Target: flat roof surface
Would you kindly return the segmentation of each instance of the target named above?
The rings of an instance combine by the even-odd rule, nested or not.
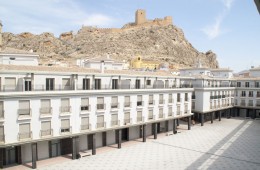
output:
[[[74,169],[78,169],[99,170],[103,169],[110,170],[119,170],[123,169],[132,170],[142,170],[175,169],[179,170],[198,169],[234,169],[238,170],[253,169],[260,169],[260,138],[259,134],[260,128],[260,120],[253,120],[238,118],[234,118],[228,119],[222,118],[222,122],[215,119],[213,124],[206,122],[202,128],[199,123],[192,127],[191,131],[178,129],[179,134],[160,137],[156,140],[150,140],[146,143],[140,142],[137,144],[119,149],[114,148],[113,150],[92,156],[84,157],[78,160],[70,160],[59,164],[49,165],[38,169],[54,170],[61,169],[65,170]],[[188,125],[184,124],[179,127],[185,128]]]

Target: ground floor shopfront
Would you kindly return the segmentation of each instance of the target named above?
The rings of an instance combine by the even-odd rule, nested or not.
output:
[[[102,147],[116,144],[120,150],[122,142],[141,138],[144,143],[147,137],[153,135],[153,139],[157,139],[157,134],[164,132],[173,132],[173,134],[177,134],[177,127],[179,123],[179,119],[171,119],[162,121],[137,125],[134,126],[124,127],[112,130],[102,131],[95,133],[91,133],[77,136],[73,136],[59,139],[30,143],[2,148],[0,148],[0,167],[3,168],[7,166],[13,166],[30,162],[32,163],[32,167],[33,169],[37,168],[37,161],[50,158],[57,157],[61,155],[66,155],[72,159],[77,159],[81,156],[81,153],[87,153],[92,155],[96,155],[96,149]],[[183,118],[187,124],[187,129],[190,130],[191,126],[191,116]]]

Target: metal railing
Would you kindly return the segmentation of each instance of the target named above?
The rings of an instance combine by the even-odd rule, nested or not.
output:
[[[61,106],[60,109],[60,113],[70,113],[71,111],[71,106]]]
[[[91,124],[82,124],[81,126],[81,130],[91,130]]]
[[[106,126],[106,122],[99,122],[101,123],[96,123],[96,127],[97,129],[100,128],[105,128]]]
[[[19,140],[31,139],[32,135],[32,131],[28,132],[20,133],[18,133],[18,140],[21,141]]]
[[[41,137],[46,136],[52,136],[53,134],[53,129],[48,129],[44,130],[40,130],[40,135]]]
[[[44,114],[42,115],[48,114],[52,114],[52,107],[48,107],[44,108],[40,108],[40,114]]]
[[[68,127],[61,127],[60,130],[60,134],[67,133],[71,133],[72,131],[72,126]]]

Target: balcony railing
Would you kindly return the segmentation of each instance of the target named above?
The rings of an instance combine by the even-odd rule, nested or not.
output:
[[[124,119],[124,125],[127,125],[132,123],[132,119],[130,118],[128,119]]]
[[[40,131],[40,135],[41,137],[48,136],[52,136],[53,134],[53,129],[45,129],[47,130],[42,130]]]
[[[120,120],[115,120],[111,121],[111,126],[119,126],[120,124]]]
[[[18,138],[19,142],[21,140],[27,140],[32,138],[32,132],[30,131],[31,132],[18,133]]]
[[[61,106],[60,109],[60,113],[70,113],[71,111],[71,106]]]
[[[4,119],[4,110],[0,110],[0,119]]]
[[[48,107],[44,108],[40,108],[40,113],[41,115],[52,114],[52,107]]]
[[[81,128],[82,131],[87,130],[91,130],[91,124],[83,124],[82,123]]]
[[[5,143],[5,135],[0,135],[0,143]]]
[[[105,108],[105,104],[97,104],[97,110],[104,110]]]
[[[81,112],[85,112],[90,111],[90,105],[81,105],[80,108]]]
[[[73,132],[72,131],[72,126],[68,127],[61,127],[60,130],[60,134],[69,133]]]
[[[106,122],[99,122],[101,123],[96,123],[96,127],[97,129],[100,128],[106,128]]]
[[[32,116],[31,115],[31,109],[18,109],[18,117],[20,118],[24,118]]]

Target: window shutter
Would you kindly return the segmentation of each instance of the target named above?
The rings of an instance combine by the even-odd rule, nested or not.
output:
[[[97,100],[97,104],[104,104],[104,97],[98,97]]]
[[[159,110],[159,114],[163,114],[163,108],[160,108]]]
[[[30,101],[28,100],[22,100],[20,101],[19,102],[19,109],[29,109],[30,107]]]
[[[153,102],[153,95],[149,95],[149,102]]]
[[[117,121],[118,119],[118,114],[112,114],[111,117],[112,121]]]
[[[169,100],[172,100],[172,94],[169,94]]]
[[[112,103],[114,104],[118,103],[118,97],[114,96],[116,97],[112,97]]]
[[[163,99],[163,94],[160,94],[159,96],[159,100],[162,101]]]
[[[126,112],[124,115],[124,119],[130,119],[130,112]]]
[[[41,108],[50,108],[50,99],[42,99],[41,102]]]
[[[61,106],[64,107],[68,107],[69,105],[69,99],[65,98],[66,99],[61,99]]]
[[[142,101],[142,95],[138,95],[137,97],[137,101]]]
[[[3,103],[3,101],[0,101],[0,112],[4,110]]]
[[[97,123],[103,123],[104,121],[104,116],[103,115],[101,116],[97,116]]]
[[[84,106],[88,106],[89,104],[89,99],[87,98],[81,98],[81,105]]]
[[[148,114],[149,118],[151,118],[153,117],[153,110],[149,110],[149,116]]]
[[[0,126],[0,136],[4,136],[4,126]]]
[[[30,124],[28,123],[26,124],[20,124],[19,127],[19,133],[29,133],[30,131]]]
[[[89,123],[89,117],[82,117],[81,120],[81,125],[88,125]]]
[[[49,121],[45,121],[41,123],[41,130],[50,130],[51,128],[51,122]]]
[[[142,117],[142,111],[137,111],[137,117]]]
[[[130,103],[130,96],[125,96],[125,103]]]
[[[61,128],[66,128],[70,127],[70,120],[68,119],[64,119],[62,120],[61,121]]]

